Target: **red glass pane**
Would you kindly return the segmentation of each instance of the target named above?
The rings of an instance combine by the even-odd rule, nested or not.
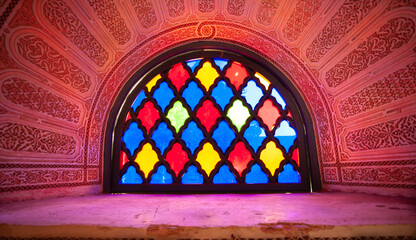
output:
[[[243,142],[238,142],[230,153],[228,159],[233,165],[240,175],[241,177],[242,172],[246,169],[247,165],[252,159],[250,152],[247,150]]]
[[[126,123],[130,118],[131,120],[131,115],[129,111],[125,121]]]
[[[221,116],[220,115],[219,111],[215,108],[213,104],[210,100],[206,100],[198,110],[196,115],[199,120],[201,121],[202,125],[206,128],[207,132],[210,132],[212,126],[214,125],[217,118]]]
[[[165,159],[169,164],[172,170],[175,172],[175,173],[177,177],[179,173],[183,168],[185,164],[188,160],[188,158],[187,154],[183,149],[179,143],[175,143],[172,148],[167,154]]]
[[[122,169],[125,164],[129,161],[125,152],[123,151],[121,151],[120,154],[120,170]]]
[[[296,161],[296,162],[299,167],[299,155],[298,148],[297,148],[293,151],[292,155],[292,159]]]
[[[260,108],[258,112],[258,116],[262,119],[264,123],[268,126],[269,130],[271,130],[274,126],[278,117],[280,117],[280,115],[279,111],[277,107],[273,105],[272,101],[269,99],[267,99],[264,103],[262,107]]]
[[[185,82],[189,77],[189,75],[187,71],[180,62],[179,64],[174,65],[172,69],[169,71],[168,76],[168,77],[175,86],[177,90],[178,92],[182,86],[183,86]]]
[[[241,66],[241,64],[234,62],[233,62],[229,69],[227,71],[225,76],[229,78],[231,83],[235,86],[237,90],[238,90],[240,86],[244,81],[244,80],[248,75],[248,74],[245,68]]]
[[[150,129],[152,127],[153,127],[155,122],[160,118],[158,110],[155,108],[152,102],[149,101],[144,104],[143,108],[139,111],[138,115],[138,119],[140,119],[142,124],[147,130],[148,133]]]

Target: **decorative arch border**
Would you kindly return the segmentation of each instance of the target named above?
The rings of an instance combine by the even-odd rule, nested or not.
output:
[[[311,115],[314,129],[316,134],[311,144],[317,142],[317,152],[321,176],[323,176],[323,165],[329,163],[335,163],[339,154],[331,112],[327,98],[319,83],[305,64],[281,43],[262,33],[241,25],[219,21],[208,21],[204,22],[192,22],[172,27],[144,40],[120,59],[103,79],[96,95],[93,99],[90,107],[91,113],[87,123],[85,142],[85,151],[84,159],[87,166],[98,166],[100,171],[99,178],[99,183],[103,182],[103,163],[105,149],[112,146],[105,145],[104,137],[111,108],[122,88],[134,73],[139,74],[153,64],[152,59],[161,54],[186,43],[208,40],[233,44],[238,47],[253,52],[271,63],[271,67],[279,69],[290,81],[304,100]]]

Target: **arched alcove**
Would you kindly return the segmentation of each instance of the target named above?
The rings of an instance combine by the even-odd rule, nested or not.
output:
[[[314,131],[310,113],[304,100],[294,85],[277,67],[255,53],[242,47],[227,43],[212,41],[199,41],[182,45],[164,52],[153,58],[136,72],[124,85],[118,95],[109,115],[105,136],[104,163],[104,192],[236,192],[240,191],[259,192],[271,191],[275,192],[290,191],[294,192],[318,190],[321,186]],[[241,99],[250,114],[239,129],[232,124],[226,113],[232,107],[230,102],[221,107],[211,95],[220,80],[225,80],[228,86],[232,85],[226,73],[234,63],[242,65],[248,72],[240,87],[231,87],[234,100]],[[197,82],[200,88],[204,88],[196,75],[204,62],[215,66],[214,58],[226,61],[220,70],[216,65],[217,78],[203,91],[204,96],[192,107],[187,106],[186,101],[182,94],[191,82]],[[206,99],[213,103],[219,117],[213,122],[211,130],[206,130],[196,115]],[[256,149],[250,146],[243,133],[250,125],[250,121],[260,123],[267,136]],[[204,143],[213,146],[214,152],[218,152],[219,161],[206,173],[197,158],[203,148]],[[198,125],[204,138],[191,151],[181,136],[190,122]],[[238,172],[230,161],[230,154],[238,143],[244,144],[251,157]],[[168,116],[168,109],[172,108],[175,101],[184,105],[189,116],[176,131]],[[250,106],[241,95],[250,80],[255,81],[262,93],[257,107]],[[286,147],[273,137],[280,126],[286,124],[296,130],[297,138],[293,143]],[[165,159],[176,143],[187,157],[186,161],[175,173]],[[279,115],[269,127],[262,120],[259,113],[266,99],[273,100]],[[146,101],[156,107],[158,116],[152,126],[144,127],[138,113]],[[281,164],[274,168],[267,167],[262,156],[268,143],[275,144],[277,151],[281,151],[282,159],[274,159]],[[162,82],[163,81],[173,96],[160,108],[158,101],[154,98],[137,103],[138,96],[152,98]],[[301,175],[299,183],[282,183],[277,180],[285,165],[291,165]],[[268,178],[268,182],[261,184],[247,184],[246,177],[254,165],[260,166]],[[174,86],[167,76],[170,68],[179,65],[189,74],[181,86]],[[220,124],[224,124],[233,135],[227,146],[220,146],[214,139],[213,132]],[[181,179],[185,174],[188,167],[195,166],[204,179],[202,184],[181,184]],[[138,152],[143,151],[145,144],[156,157],[150,168],[143,172],[139,165]],[[162,122],[169,133],[173,132],[173,138],[161,149],[156,139],[151,136]],[[145,136],[129,149],[123,139],[131,123]],[[235,184],[215,184],[214,175],[219,174],[221,166],[227,166],[235,178]],[[172,178],[172,184],[152,184],[151,177],[155,175],[158,167],[163,167]],[[141,181],[134,184],[127,184],[121,180],[128,170],[135,173]],[[282,107],[271,94],[272,90],[278,92],[288,107]],[[195,59],[200,59],[195,69],[188,68],[186,62]],[[260,77],[264,81],[269,82],[271,87],[261,86]],[[295,159],[295,151],[299,152],[296,166]],[[154,81],[155,87],[146,85]]]

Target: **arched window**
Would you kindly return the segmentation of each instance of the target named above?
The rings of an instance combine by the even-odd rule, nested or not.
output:
[[[309,156],[302,114],[293,96],[277,77],[249,58],[225,51],[211,50],[199,54],[194,52],[168,59],[136,79],[125,98],[121,100],[112,134],[111,192],[201,192],[276,191],[310,191]]]

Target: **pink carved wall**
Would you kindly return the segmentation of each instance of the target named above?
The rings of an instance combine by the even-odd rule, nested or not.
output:
[[[101,192],[103,179],[103,136],[109,111],[118,93],[130,76],[148,61],[162,52],[185,43],[207,39],[235,44],[249,49],[261,55],[282,70],[291,80],[307,103],[314,122],[323,187],[325,191],[355,191],[404,196],[416,196],[416,104],[410,104],[416,102],[416,18],[414,1],[398,0],[331,1],[327,0],[269,1],[221,0],[109,1],[5,0],[0,5],[0,200],[4,201],[97,193]]]

